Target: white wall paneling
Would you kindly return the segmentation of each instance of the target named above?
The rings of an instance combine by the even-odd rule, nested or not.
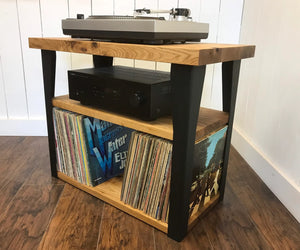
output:
[[[151,61],[139,60],[135,60],[134,63],[135,67],[138,68],[142,68],[146,69],[155,70],[156,68],[156,62]]]
[[[115,65],[119,65],[124,66],[134,67],[134,60],[130,59],[122,58],[114,58],[113,60],[113,64]]]
[[[114,11],[114,2],[113,0],[107,1],[109,0],[92,0],[91,5],[92,3],[92,14],[95,15],[112,15]]]
[[[133,15],[134,10],[135,6],[135,1],[133,0],[114,0],[114,14],[117,15]]]
[[[1,55],[0,58],[0,119],[2,119],[3,120],[8,118],[7,115],[7,111],[6,98],[5,91],[4,80],[2,72],[2,68]]]
[[[300,78],[298,61],[300,54],[298,47],[300,43],[299,20],[300,2],[295,0],[278,1],[264,0],[245,1],[240,42],[248,44],[256,44],[255,58],[243,62],[240,78],[240,84],[238,92],[235,126],[241,136],[237,136],[233,141],[234,145],[269,187],[286,206],[295,217],[300,221],[299,199],[300,187],[300,170],[299,166],[300,158],[299,150],[300,146],[300,117],[299,113],[300,101],[299,95],[300,91],[299,82]],[[260,158],[268,159],[264,165]]]
[[[156,69],[162,71],[170,72],[171,64],[169,63],[157,63],[156,65]]]
[[[17,63],[6,64],[7,57],[1,54],[3,67],[3,79],[0,83],[0,90],[3,90],[0,96],[1,110],[0,116],[4,118],[11,113],[9,106],[13,109],[19,107],[23,109],[22,113],[29,119],[44,119],[45,113],[44,108],[41,61],[40,55],[40,51],[29,49],[27,38],[29,36],[37,36],[52,37],[63,36],[61,25],[61,19],[69,17],[76,17],[76,14],[83,14],[87,16],[91,14],[98,15],[107,15],[111,14],[122,15],[132,15],[135,8],[168,9],[179,7],[185,7],[191,9],[194,21],[208,22],[210,26],[209,38],[202,42],[216,42],[219,32],[219,22],[220,14],[226,22],[226,17],[233,22],[232,15],[238,15],[237,12],[241,15],[241,9],[232,4],[228,7],[224,4],[220,6],[220,0],[213,0],[209,1],[201,0],[197,1],[187,0],[115,0],[111,1],[97,0],[17,0],[13,1],[3,0],[1,11],[7,10],[14,11],[14,15],[9,16],[13,21],[15,33],[14,40],[17,53],[19,57],[13,57]],[[67,70],[92,66],[92,57],[88,55],[73,54],[61,52],[57,52],[56,88],[55,93],[57,95],[66,94],[68,90],[67,83]],[[160,70],[166,71],[170,71],[170,64],[128,59],[114,58],[114,65],[121,65]],[[214,106],[211,100],[213,85],[214,66],[208,65],[207,69],[201,105],[208,107]],[[13,68],[13,65],[19,65],[18,74],[21,81],[13,81],[6,77],[7,72]],[[19,101],[14,100],[15,95],[9,94],[13,88],[15,93],[15,88],[17,88],[22,98],[17,98]],[[1,40],[1,48],[12,48],[10,43],[4,44]],[[239,36],[239,30],[234,29],[234,37]],[[9,104],[14,102],[20,103],[23,98],[23,105]],[[219,85],[215,85],[214,92],[219,91]],[[1,24],[4,19],[5,15],[0,16]],[[222,29],[227,27],[230,23],[230,20]],[[23,88],[20,88],[18,84],[23,84]],[[168,13],[164,17],[169,18]],[[21,22],[18,27],[18,20]],[[221,9],[226,7],[226,11]],[[8,86],[8,95],[6,88]]]
[[[84,14],[85,18],[91,15],[92,13],[92,7],[91,0],[69,0],[68,3],[69,12],[69,16],[72,18],[76,18],[78,13],[79,14]],[[92,57],[91,55],[87,55],[75,53],[71,53],[71,67],[72,69],[76,69],[92,67],[93,65]]]
[[[42,32],[44,37],[58,37],[63,36],[61,25],[61,20],[69,17],[69,8],[67,0],[50,0],[52,1],[44,0],[40,0],[41,15],[42,21]],[[68,93],[67,76],[67,70],[71,68],[71,53],[57,52],[56,69],[56,82],[55,95],[62,95]]]
[[[241,26],[242,13],[244,0],[224,0],[220,2],[220,11],[218,17],[217,31],[216,42],[218,43],[222,43],[239,44],[239,38]],[[214,76],[212,84],[211,99],[211,107],[217,109],[222,110],[222,84],[221,86],[222,73],[221,64],[216,64],[214,67]]]
[[[158,0],[158,9],[169,10],[173,8],[177,8],[179,6],[178,4],[179,0]],[[167,16],[168,18],[168,15]]]
[[[220,4],[219,22],[218,27],[218,35],[217,42],[224,43],[237,44],[239,43],[241,24],[242,18],[242,14],[244,1],[242,0],[225,0],[227,1],[222,0]]]
[[[77,14],[84,14],[85,18],[91,15],[92,9],[92,1],[90,0],[68,0],[69,10],[69,16],[72,18],[76,18],[77,16]]]
[[[0,53],[2,69],[2,74],[6,98],[7,110],[7,114],[8,118],[19,118],[28,119],[28,105],[26,95],[26,89],[24,79],[22,51],[20,37],[19,22],[16,1],[6,0],[0,0],[0,27],[2,34],[0,41]]]
[[[40,51],[30,49],[28,43],[28,37],[38,37],[42,36],[41,24],[40,9],[39,0],[17,0],[17,6],[19,19],[20,33],[21,46],[23,54],[23,59],[24,77],[26,89],[27,102],[28,108],[28,118],[36,118],[45,119],[45,109],[44,102],[43,85],[43,81],[41,67],[41,55]]]
[[[201,101],[201,105],[199,106],[210,108],[214,105],[211,103],[212,87],[213,77],[217,77],[215,76],[214,75],[214,65],[207,65],[206,67],[206,71],[203,88],[202,93]]]
[[[218,27],[219,22],[220,4],[220,0],[211,0],[213,1],[200,0],[200,13],[198,7],[196,10],[197,15],[192,18],[199,22],[209,23],[209,35],[207,39],[203,40],[203,42],[216,43],[217,41],[217,36],[219,25]],[[217,73],[220,75],[214,74],[215,65],[207,65],[206,70],[206,74],[203,88],[203,92],[201,102],[201,106],[208,107],[214,107],[214,102],[213,104],[211,100],[213,93],[212,94],[213,85],[213,79],[216,78],[221,79],[220,72]],[[192,5],[192,0],[191,3]]]

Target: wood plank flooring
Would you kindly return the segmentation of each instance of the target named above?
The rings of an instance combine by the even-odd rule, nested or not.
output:
[[[250,168],[235,149],[231,149],[226,190],[224,201],[216,206],[213,210],[197,223],[183,241],[179,243],[169,238],[163,233],[109,205],[57,179],[51,177],[50,172],[47,137],[0,137],[0,249],[104,249],[170,249],[174,250],[181,249],[300,249],[300,225],[291,215],[274,195]]]

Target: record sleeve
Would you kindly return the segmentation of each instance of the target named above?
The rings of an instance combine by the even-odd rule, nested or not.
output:
[[[124,169],[126,162],[130,138],[133,130],[128,128],[124,127],[105,121],[94,118],[88,117],[83,118],[83,128],[85,136],[87,148],[88,158],[90,173],[91,182],[93,186],[97,185],[115,176],[117,176],[124,172]]]

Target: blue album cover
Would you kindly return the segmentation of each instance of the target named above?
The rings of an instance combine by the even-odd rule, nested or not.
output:
[[[224,127],[213,134],[201,141],[196,144],[194,150],[194,162],[192,172],[192,181],[190,201],[190,210],[189,212],[190,216],[196,212],[197,212],[199,208],[204,206],[210,199],[212,197],[218,193],[223,164],[224,153],[226,137],[227,133],[227,126]]]
[[[93,186],[97,185],[115,176],[119,175],[123,173],[126,161],[131,134],[133,130],[128,128],[124,127],[105,121],[100,120],[95,118],[87,117],[83,119],[83,129],[84,131],[88,157],[90,174]]]

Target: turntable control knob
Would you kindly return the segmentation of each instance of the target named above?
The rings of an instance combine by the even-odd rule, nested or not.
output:
[[[77,14],[77,19],[84,19],[84,14]]]
[[[130,99],[130,105],[134,107],[138,107],[143,101],[143,97],[141,93],[137,92],[135,94],[134,92]]]

